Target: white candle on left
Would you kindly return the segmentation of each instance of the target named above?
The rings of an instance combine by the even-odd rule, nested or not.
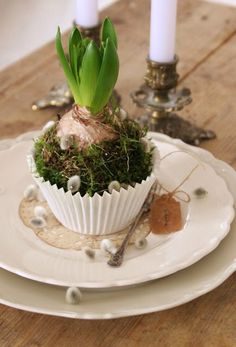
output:
[[[175,54],[175,46],[176,26],[177,0],[151,0],[151,12],[150,35],[150,46],[149,55],[150,59],[159,62],[169,62],[173,61]]]
[[[77,25],[82,27],[89,28],[97,26],[99,22],[98,1],[99,0],[76,0],[76,16],[75,21]]]

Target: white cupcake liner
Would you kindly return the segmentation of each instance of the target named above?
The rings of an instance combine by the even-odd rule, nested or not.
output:
[[[134,187],[130,186],[127,189],[121,188],[119,192],[114,189],[111,193],[105,192],[101,195],[95,193],[92,198],[87,194],[82,197],[79,192],[73,195],[69,192],[65,192],[63,188],[58,189],[57,185],[51,185],[51,183],[38,176],[36,170],[34,160],[32,154],[27,157],[29,167],[35,181],[41,190],[44,197],[53,213],[56,217],[65,227],[81,234],[100,235],[112,234],[121,230],[128,226],[134,219],[140,210],[152,185],[157,178],[160,162],[159,151],[155,148],[153,152],[153,169],[151,175],[140,183],[136,183]]]

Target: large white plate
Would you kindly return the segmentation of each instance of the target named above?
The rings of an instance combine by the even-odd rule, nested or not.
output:
[[[190,301],[210,291],[225,281],[236,269],[236,221],[234,220],[231,226],[231,231],[218,247],[217,249],[197,263],[188,268],[168,277],[150,282],[136,287],[127,287],[121,290],[104,291],[83,291],[83,295],[82,302],[78,305],[72,306],[65,303],[65,288],[43,284],[26,279],[4,270],[0,269],[0,302],[9,306],[29,311],[73,318],[92,319],[105,319],[122,317],[159,311],[177,306]],[[236,173],[232,168],[223,162],[215,159],[211,154],[201,149],[191,147],[184,144],[179,141],[173,140],[163,135],[156,135],[159,140],[164,142],[176,144],[179,147],[192,152],[199,156],[202,160],[207,161],[225,180],[229,189],[233,195],[236,202]],[[2,144],[8,147],[10,143],[7,141],[0,143],[0,149]],[[29,138],[33,134],[27,134],[22,138]]]
[[[57,249],[44,243],[36,237],[34,233],[23,224],[17,212],[24,188],[32,181],[25,162],[26,153],[31,145],[31,141],[22,141],[9,148],[0,152],[0,161],[9,163],[0,170],[0,182],[2,182],[2,193],[0,197],[0,219],[1,223],[0,236],[1,240],[0,247],[0,267],[25,277],[47,283],[68,286],[76,286],[88,288],[104,288],[136,284],[166,276],[193,264],[214,249],[227,234],[234,215],[233,199],[227,188],[223,179],[207,164],[201,164],[188,181],[181,188],[190,194],[197,188],[202,187],[208,191],[207,197],[203,199],[197,199],[192,196],[191,202],[184,208],[185,222],[183,230],[169,235],[157,236],[152,235],[148,236],[148,247],[143,251],[132,249],[128,250],[126,260],[120,268],[112,268],[107,265],[104,255],[98,253],[94,261],[87,258],[83,252],[68,250]],[[163,161],[161,165],[161,175],[160,180],[163,185],[170,190],[175,188],[199,161],[185,153],[176,153]],[[178,150],[176,145],[164,142],[156,139],[155,142],[160,150],[162,156],[167,153]]]

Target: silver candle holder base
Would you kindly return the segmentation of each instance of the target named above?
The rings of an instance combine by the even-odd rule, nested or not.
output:
[[[146,113],[137,119],[140,123],[147,126],[149,130],[163,133],[174,138],[178,138],[189,144],[199,145],[201,141],[215,138],[216,136],[214,132],[210,130],[205,130],[178,116],[175,112],[179,111],[192,102],[191,91],[187,88],[177,88],[179,75],[177,73],[176,68],[178,61],[178,57],[176,56],[172,63],[158,63],[147,58],[147,71],[144,79],[145,83],[135,92],[131,93],[131,97],[137,106],[145,109]]]

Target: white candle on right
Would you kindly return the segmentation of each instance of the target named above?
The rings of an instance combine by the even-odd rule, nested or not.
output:
[[[151,12],[150,35],[150,43],[149,58],[157,62],[169,62],[173,61],[175,54],[175,48],[176,26],[177,4],[177,0],[151,0]]]
[[[75,21],[77,25],[85,28],[89,28],[97,26],[99,22],[98,1],[99,0],[76,0],[76,12]]]

